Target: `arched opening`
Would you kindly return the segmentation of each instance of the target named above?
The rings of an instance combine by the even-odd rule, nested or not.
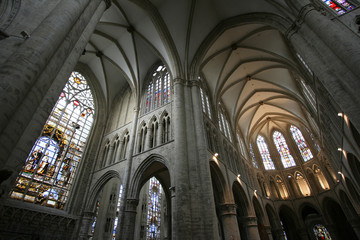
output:
[[[358,239],[349,222],[343,210],[339,204],[333,200],[329,198],[325,198],[323,202],[324,210],[324,214],[328,217],[332,224],[332,227],[333,231],[338,239],[351,239],[353,240]]]
[[[170,174],[163,158],[159,156],[151,155],[150,157],[143,161],[136,171],[130,185],[129,193],[128,193],[126,201],[126,209],[130,209],[133,211],[125,211],[124,218],[122,219],[123,231],[117,234],[126,239],[171,239],[171,183]]]
[[[345,177],[345,179],[346,185],[354,201],[359,204],[360,202],[360,197],[359,193],[356,189],[352,182],[349,178]]]
[[[239,182],[234,182],[232,188],[234,199],[236,206],[236,211],[238,223],[240,234],[241,239],[249,239],[248,236],[248,230],[247,223],[249,204],[245,192]]]
[[[102,186],[96,195],[95,203],[92,207],[93,217],[91,221],[89,230],[88,235],[90,239],[112,239],[115,237],[116,227],[117,227],[120,199],[122,190],[122,186],[119,178],[111,178]]]
[[[354,155],[351,153],[347,153],[347,159],[350,166],[350,168],[355,179],[359,186],[360,186],[360,162],[358,158]]]
[[[298,221],[299,220],[295,219],[296,214],[288,207],[286,206],[282,206],[280,209],[279,214],[280,220],[282,224],[284,232],[288,240],[300,240],[300,237],[297,231],[297,226],[299,226]]]
[[[272,236],[274,240],[282,240],[284,236],[283,237],[282,227],[280,223],[280,221],[276,215],[274,210],[268,203],[265,208],[270,223]]]
[[[257,224],[260,238],[262,240],[268,240],[269,238],[267,234],[266,227],[265,228],[264,214],[260,204],[257,198],[254,195],[253,199],[253,203],[256,216],[257,220]]]

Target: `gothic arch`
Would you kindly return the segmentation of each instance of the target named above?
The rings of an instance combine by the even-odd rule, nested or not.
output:
[[[138,199],[141,188],[152,176],[155,176],[159,181],[163,187],[165,194],[167,199],[170,199],[170,193],[171,183],[170,172],[168,167],[169,163],[165,158],[157,154],[152,154],[146,158],[137,168],[133,175],[129,185],[129,190],[127,198],[130,199]]]
[[[280,219],[283,225],[284,230],[288,238],[288,239],[295,240],[300,240],[300,237],[297,231],[300,226],[299,219],[298,221],[297,216],[293,210],[289,207],[285,205],[282,205],[279,210],[279,213]]]
[[[266,221],[265,222],[265,217],[263,209],[259,201],[256,196],[253,196],[253,200],[252,200],[256,216],[259,234],[261,240],[268,240],[268,238],[265,225]]]
[[[272,235],[274,240],[280,240],[280,237],[278,236],[281,231],[281,226],[279,218],[275,212],[274,208],[269,204],[266,204],[265,208],[266,212],[267,215],[270,223]]]
[[[122,180],[119,173],[118,172],[113,170],[109,170],[100,177],[93,186],[89,192],[90,192],[88,201],[85,208],[86,210],[84,211],[92,212],[96,209],[94,209],[96,203],[96,199],[98,194],[102,188],[110,179],[115,178],[119,179],[121,183],[122,181]]]

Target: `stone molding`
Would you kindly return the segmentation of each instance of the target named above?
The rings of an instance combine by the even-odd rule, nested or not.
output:
[[[128,212],[132,212],[136,214],[137,210],[137,206],[139,202],[139,200],[137,199],[126,199],[126,204],[125,211]]]

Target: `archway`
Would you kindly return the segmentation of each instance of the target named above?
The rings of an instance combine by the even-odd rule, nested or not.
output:
[[[351,171],[353,175],[356,180],[357,183],[360,187],[360,162],[358,158],[354,155],[351,153],[347,153],[347,159],[350,166]]]
[[[234,199],[236,205],[236,209],[238,225],[240,233],[241,239],[248,239],[249,234],[248,229],[247,222],[249,207],[249,203],[246,195],[245,192],[239,182],[234,182],[232,188]]]
[[[279,218],[277,217],[275,212],[273,208],[268,204],[267,204],[265,208],[270,224],[271,228],[272,236],[274,240],[282,240],[283,238],[283,234],[282,229]]]
[[[295,219],[296,214],[288,207],[286,206],[281,206],[280,209],[279,213],[280,219],[282,223],[284,231],[288,240],[300,240],[300,237],[297,231],[297,226],[299,226],[298,221],[299,220]]]
[[[260,238],[262,240],[269,240],[269,238],[266,231],[264,215],[263,211],[259,202],[257,198],[254,195],[253,199],[253,203],[256,216],[257,220],[257,224]]]
[[[330,198],[326,198],[323,202],[324,210],[324,214],[328,217],[332,224],[332,227],[333,231],[338,239],[343,239],[354,240],[358,239],[349,222],[343,210],[339,204],[337,202]]]
[[[142,162],[135,172],[129,185],[129,189],[126,200],[125,207],[119,224],[122,231],[117,234],[123,239],[134,239],[145,235],[150,238],[156,236],[162,239],[171,239],[171,188],[171,182],[170,173],[167,167],[167,161],[162,157],[158,155],[152,155]]]

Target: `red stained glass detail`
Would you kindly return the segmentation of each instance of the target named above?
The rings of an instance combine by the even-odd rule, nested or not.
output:
[[[74,99],[74,103],[73,101],[74,105],[79,106],[79,101],[75,100]]]
[[[61,92],[60,97],[65,97],[65,93],[63,92]]]

